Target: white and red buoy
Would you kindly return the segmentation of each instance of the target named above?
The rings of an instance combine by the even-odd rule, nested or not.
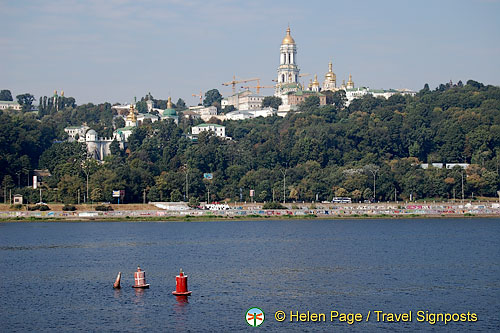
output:
[[[144,289],[149,288],[150,284],[146,284],[145,273],[145,271],[141,270],[141,269],[138,265],[137,270],[138,271],[134,273],[134,280],[135,284],[134,284],[133,288],[142,288]]]
[[[121,279],[121,272],[119,272],[116,279],[115,283],[113,284],[113,288],[116,289],[120,289],[121,287],[120,283]]]
[[[176,290],[172,292],[173,295],[180,296],[190,296],[192,292],[193,291],[188,291],[187,280],[187,275],[184,275],[184,274],[181,267],[180,272],[180,274],[176,276]]]

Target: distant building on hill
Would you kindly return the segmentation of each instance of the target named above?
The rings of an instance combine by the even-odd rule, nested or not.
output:
[[[12,109],[13,110],[18,110],[18,111],[22,109],[22,106],[16,101],[0,101],[0,110]]]
[[[216,136],[223,138],[230,138],[226,136],[225,131],[225,126],[217,124],[214,124],[205,123],[195,126],[193,126],[191,130],[192,134],[192,136],[196,137],[202,132],[208,131],[212,131]]]

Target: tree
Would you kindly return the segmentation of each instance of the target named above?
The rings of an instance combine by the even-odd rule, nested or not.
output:
[[[267,96],[263,99],[262,104],[262,108],[271,107],[274,109],[278,109],[281,104],[282,106],[282,100],[280,97],[272,96]]]
[[[216,104],[220,105],[222,99],[222,95],[220,93],[217,89],[211,89],[205,93],[205,99],[203,100],[203,104],[205,107],[212,106],[216,106]]]
[[[306,98],[305,99],[305,100],[299,104],[299,107],[300,109],[305,111],[311,109],[319,107],[320,103],[320,98],[317,96],[310,96]]]
[[[176,105],[176,109],[179,110],[184,110],[186,109],[186,105],[184,100],[181,98],[180,97],[177,101]]]
[[[13,99],[10,90],[1,90],[0,93],[0,101],[13,101]]]
[[[347,197],[348,195],[348,194],[347,190],[341,187],[335,190],[335,196],[338,197]]]
[[[141,113],[147,113],[148,111],[148,109],[146,101],[138,101],[135,106],[138,112]]]
[[[112,155],[116,155],[119,156],[121,155],[121,151],[119,143],[118,143],[115,138],[110,145],[110,151]]]
[[[26,94],[17,95],[16,97],[19,104],[22,105],[23,111],[26,111],[24,112],[31,110],[32,104],[35,98],[34,97],[34,96],[28,93],[24,93]]]
[[[222,111],[225,114],[236,110],[236,108],[232,105],[227,105],[227,107],[226,105]]]
[[[97,202],[102,201],[103,197],[102,189],[98,187],[97,187],[93,189],[90,195],[90,197],[93,202]]]
[[[122,116],[118,116],[114,118],[114,122],[115,128],[116,129],[125,127],[125,121]]]
[[[347,102],[346,92],[343,90],[339,90],[334,92],[333,93],[330,104],[336,105],[335,106],[338,110],[342,110],[344,109]],[[328,105],[328,100],[327,103]]]

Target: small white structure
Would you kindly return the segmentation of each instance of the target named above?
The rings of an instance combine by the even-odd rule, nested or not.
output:
[[[267,117],[272,116],[276,114],[276,110],[272,109],[274,108],[269,107],[264,109],[258,110],[245,110],[233,111],[226,114],[226,119],[229,120],[242,120],[254,118],[259,117]]]
[[[0,101],[0,110],[10,109],[17,110],[21,110],[22,107],[21,106],[17,101]]]
[[[219,137],[226,138],[225,131],[225,126],[224,126],[217,124],[211,124],[206,123],[195,126],[192,127],[192,135],[195,136],[199,135],[202,132],[206,131],[210,131],[214,132],[215,135]]]
[[[82,125],[80,126],[71,126],[64,128],[64,130],[68,135],[68,140],[69,142],[73,142],[77,140],[80,142],[84,142],[85,140],[85,133],[91,128],[86,125]]]
[[[465,170],[466,169],[471,165],[467,163],[446,163],[448,164],[440,163],[423,163],[419,166],[423,169],[427,169],[430,167],[441,169],[445,168],[448,169],[452,169],[457,166]]]
[[[366,95],[371,95],[374,97],[383,97],[387,99],[392,96],[397,94],[404,95],[408,95],[413,96],[417,93],[408,89],[390,89],[386,90],[382,89],[371,89],[367,87],[363,87],[353,88],[346,87],[345,89],[347,101],[346,105],[348,106],[354,99],[362,97]]]
[[[422,169],[428,169],[429,167],[430,166],[434,168],[442,169],[444,165],[443,163],[424,163],[420,164],[420,166]]]
[[[217,108],[214,106],[205,107],[203,106],[190,106],[189,109],[191,111],[200,115],[200,116],[211,115],[217,115]]]
[[[471,165],[467,163],[447,163],[446,165],[446,169],[452,169],[457,166],[465,170],[466,169]]]
[[[146,119],[149,119],[153,123],[159,120],[159,117],[153,114],[148,114],[150,113],[144,114],[140,113],[136,115],[137,123],[140,127],[143,124]]]

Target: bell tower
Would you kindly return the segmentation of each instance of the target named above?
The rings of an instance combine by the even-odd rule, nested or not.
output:
[[[286,31],[286,36],[283,38],[280,49],[280,63],[277,71],[278,73],[275,95],[279,97],[290,91],[296,91],[300,88],[298,80],[299,80],[299,69],[296,62],[297,48],[296,44],[290,33],[290,28],[288,27]]]

